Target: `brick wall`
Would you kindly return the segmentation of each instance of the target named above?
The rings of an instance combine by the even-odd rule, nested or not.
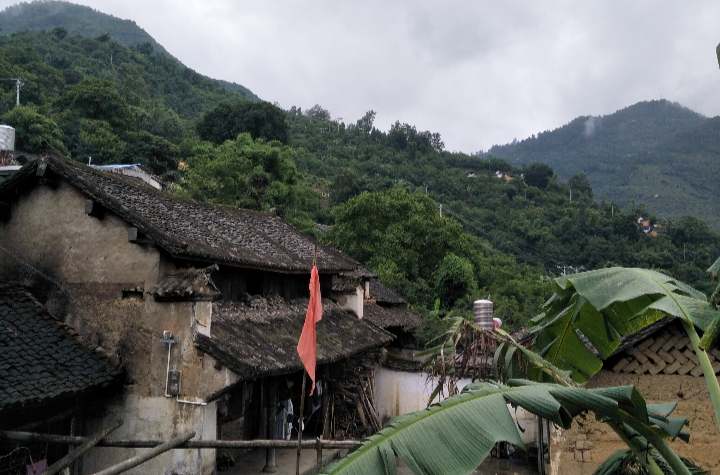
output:
[[[673,415],[687,417],[691,423],[685,430],[690,433],[690,445],[678,440],[669,444],[678,454],[691,460],[714,475],[720,475],[720,436],[705,381],[689,342],[680,332],[673,328],[645,340],[635,346],[635,355],[626,355],[608,365],[609,369],[600,371],[588,384],[588,388],[634,385],[649,403],[678,402],[678,406]],[[616,434],[605,424],[596,421],[591,413],[585,419],[577,418],[570,430],[552,430],[551,465],[553,475],[569,474],[588,475],[593,473],[597,466],[615,451],[626,447]],[[714,350],[709,354],[717,373],[720,369],[720,352]]]

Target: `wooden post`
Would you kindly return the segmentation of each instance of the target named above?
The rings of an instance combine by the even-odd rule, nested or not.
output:
[[[536,416],[537,434],[538,460],[537,458],[538,469],[539,475],[545,475],[544,451],[543,432],[543,420],[540,416]]]
[[[300,475],[300,467],[302,444],[302,434],[304,422],[304,405],[305,401],[306,381],[307,371],[304,369],[302,379],[301,399],[300,410],[300,416],[298,424],[298,440],[296,460],[296,475]]]
[[[274,441],[277,437],[277,431],[276,418],[278,402],[278,377],[271,377],[268,385],[268,394],[267,429],[267,438]],[[270,473],[275,473],[278,469],[276,462],[276,448],[266,448],[266,463],[263,472]]]
[[[327,440],[331,438],[330,429],[329,407],[330,395],[330,365],[326,364],[323,368],[323,392],[321,402],[321,412],[323,423],[323,427],[322,438]]]
[[[322,445],[321,440],[318,436],[316,439],[316,445],[317,463],[317,467],[318,471],[322,469],[323,467]]]
[[[127,460],[116,465],[96,473],[95,475],[116,475],[127,471],[145,462],[186,442],[195,436],[195,432],[193,431],[184,434],[145,453]]]
[[[117,420],[108,428],[94,435],[81,445],[75,450],[70,452],[64,457],[46,469],[43,473],[46,475],[56,475],[69,466],[91,448],[96,445],[109,434],[118,428],[123,424],[123,420]]]
[[[267,382],[266,378],[260,378],[260,406],[258,431],[258,435],[261,439],[267,437],[268,425],[268,411]]]

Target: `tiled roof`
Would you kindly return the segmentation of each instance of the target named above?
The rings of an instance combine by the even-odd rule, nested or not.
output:
[[[355,271],[360,264],[336,250],[321,244],[274,215],[227,206],[204,203],[172,196],[147,187],[134,184],[117,175],[103,173],[71,160],[55,156],[47,156],[31,162],[12,177],[0,184],[0,196],[9,201],[14,194],[15,188],[35,179],[37,168],[43,166],[66,180],[93,200],[134,226],[156,244],[177,257],[287,271],[311,271],[315,246],[317,246],[317,265],[320,272]]]
[[[372,301],[365,301],[363,309],[364,318],[376,325],[382,328],[398,327],[405,331],[413,330],[422,324],[422,317],[417,313],[403,305],[380,305]]]
[[[70,327],[55,319],[22,287],[11,285],[0,285],[0,410],[49,400],[56,397],[72,395],[92,388],[105,386],[113,382],[123,370],[118,359],[107,356],[101,348],[93,349],[85,345]]]
[[[244,379],[277,374],[283,374],[300,370],[302,366],[296,350],[304,322],[309,299],[299,299],[288,302],[280,297],[268,299],[257,296],[246,296],[243,302],[213,302],[211,338],[197,333],[194,345],[209,354]],[[342,310],[329,299],[323,299],[323,318],[317,325],[317,364],[334,362],[357,354],[372,348],[386,345],[394,339],[393,335],[365,320]]]
[[[220,270],[216,264],[202,269],[181,269],[175,272],[170,273],[160,280],[151,292],[157,301],[212,301],[221,298],[221,293],[212,280],[210,276],[211,273]]]
[[[407,304],[407,301],[389,288],[378,281],[374,279],[370,281],[369,298],[378,302],[378,303],[395,304]]]

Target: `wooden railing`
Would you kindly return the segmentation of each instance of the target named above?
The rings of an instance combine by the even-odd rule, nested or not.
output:
[[[174,439],[169,447],[169,442],[160,440],[122,439],[106,439],[97,435],[89,437],[71,436],[14,431],[0,431],[0,440],[5,440],[30,443],[47,443],[62,444],[70,446],[79,446],[83,448],[83,452],[94,446],[101,447],[132,448],[163,448],[155,456],[172,449],[297,449],[298,441],[275,440],[186,440],[181,441]],[[317,438],[313,440],[303,440],[300,445],[304,448],[315,448],[317,453],[317,464],[318,470],[322,468],[322,449],[350,449],[361,441],[354,440],[325,440]],[[66,457],[65,463],[71,462],[74,457]],[[108,473],[122,473],[122,471],[106,472]],[[126,470],[133,467],[128,466]]]

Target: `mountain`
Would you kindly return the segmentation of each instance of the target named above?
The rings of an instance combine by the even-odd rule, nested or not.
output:
[[[720,185],[711,171],[717,166],[720,149],[720,118],[707,118],[676,103],[660,100],[639,103],[603,117],[580,117],[557,129],[544,132],[521,141],[492,147],[488,154],[506,159],[515,165],[537,161],[549,164],[563,181],[582,171],[589,177],[596,196],[627,205],[630,201],[646,203],[648,209],[662,217],[696,216],[707,222],[714,230],[720,230],[720,214],[717,207]]]
[[[25,31],[34,32],[62,27],[71,35],[77,35],[89,38],[100,38],[106,34],[114,41],[124,46],[150,45],[152,51],[156,54],[165,55],[177,60],[168,53],[166,49],[144,30],[131,20],[124,20],[101,12],[88,7],[61,1],[53,1],[36,0],[30,3],[24,2],[8,7],[0,12],[0,35],[10,35]],[[216,81],[230,92],[239,92],[245,95],[250,100],[260,100],[250,90],[239,84],[218,80]]]

